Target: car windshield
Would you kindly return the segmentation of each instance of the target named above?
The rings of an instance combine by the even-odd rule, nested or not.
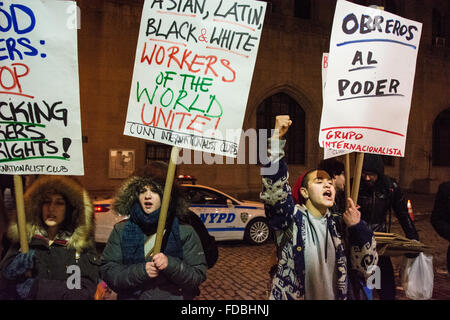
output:
[[[188,188],[187,192],[188,198],[192,205],[193,204],[210,204],[223,205],[227,205],[227,200],[228,198],[218,193],[211,190],[204,189],[198,188]]]

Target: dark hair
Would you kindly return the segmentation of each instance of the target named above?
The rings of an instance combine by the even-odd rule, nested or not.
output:
[[[313,169],[306,172],[303,179],[302,180],[301,187],[307,188],[308,186],[309,179],[309,175],[313,172],[318,171],[322,171],[326,173],[329,176],[328,172],[324,171],[326,170],[315,168],[317,169]],[[329,177],[330,179],[332,178],[330,177]]]
[[[345,172],[344,165],[343,163],[334,158],[329,158],[331,159],[322,160],[319,164],[318,169],[326,171],[329,175],[333,178],[340,175]]]
[[[142,177],[140,183],[145,187],[146,185],[150,186],[153,192],[157,192],[159,194],[162,202],[168,167],[168,163],[161,161],[150,161],[143,166],[137,169],[134,174],[135,176]],[[186,192],[184,189],[176,179],[174,179],[171,192],[171,199],[169,209],[169,211],[176,213],[180,221],[184,222],[187,215],[187,211],[189,206],[187,200]]]
[[[166,180],[168,167],[168,163],[161,161],[149,161],[149,162],[135,171],[134,175],[144,178],[149,180],[147,185],[151,187],[152,191],[158,193],[162,199]],[[172,192],[178,195],[180,187],[178,182],[174,179],[173,183]],[[139,190],[140,193],[144,190]]]
[[[59,229],[73,233],[75,229],[76,223],[77,222],[73,220],[78,216],[74,214],[75,206],[72,205],[68,199],[68,197],[64,194],[53,188],[51,188],[45,191],[45,195],[59,195],[64,199],[65,205],[65,212],[64,219],[60,226],[59,225]],[[42,199],[43,200],[40,204],[41,209],[42,208],[45,198],[44,196]],[[42,213],[40,217],[42,222]],[[45,225],[45,223],[42,224]]]
[[[71,233],[75,232],[76,221],[73,220],[79,216],[74,214],[75,208],[68,199],[65,195],[62,195],[66,203],[65,219],[64,220],[62,226],[65,230],[70,232]]]
[[[168,163],[161,161],[149,161],[149,162],[139,168],[135,171],[133,175],[137,176],[146,177],[150,177],[155,180],[161,181],[164,185],[168,167]]]

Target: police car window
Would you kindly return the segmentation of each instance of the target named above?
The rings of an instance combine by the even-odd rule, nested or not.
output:
[[[188,195],[189,195],[189,199],[192,204],[215,204],[226,205],[227,203],[227,198],[222,195],[209,190],[201,189],[197,189],[196,187],[196,190],[189,190]]]

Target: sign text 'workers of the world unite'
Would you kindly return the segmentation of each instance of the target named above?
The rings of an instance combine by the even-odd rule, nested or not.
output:
[[[36,1],[4,0],[0,2],[0,174],[69,174],[80,175],[84,174],[81,144],[81,128],[79,95],[76,29],[67,27],[68,9],[74,6],[73,2],[40,0]]]
[[[239,130],[242,126],[265,13],[265,2],[249,0],[231,1],[160,1],[148,0],[144,2],[127,116],[124,134],[175,146],[234,157],[238,156]]]

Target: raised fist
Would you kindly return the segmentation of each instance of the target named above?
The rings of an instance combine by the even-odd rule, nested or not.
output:
[[[279,139],[283,138],[283,137],[287,132],[292,123],[292,119],[291,121],[289,115],[278,115],[280,116],[276,116],[275,125],[275,131],[273,135],[272,134],[272,138]]]

